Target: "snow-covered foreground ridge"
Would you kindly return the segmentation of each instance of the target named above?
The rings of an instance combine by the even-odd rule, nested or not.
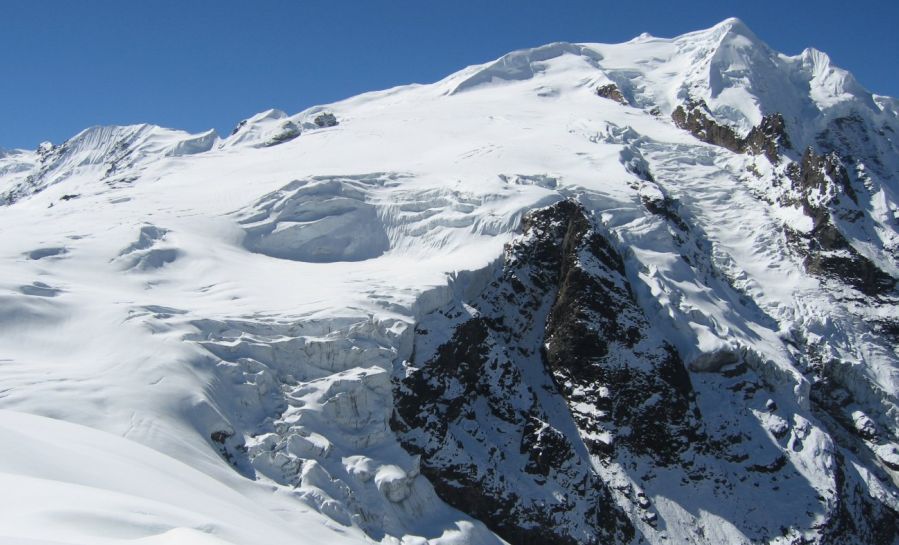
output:
[[[272,109],[240,123],[229,137],[142,126],[88,128],[63,144],[0,152],[0,479],[0,543],[168,544],[333,543],[899,543],[899,293],[899,125],[897,100],[872,94],[817,50],[790,57],[772,51],[738,20],[668,40],[644,35],[622,45],[553,43],[463,70],[436,83],[371,93],[290,116]]]

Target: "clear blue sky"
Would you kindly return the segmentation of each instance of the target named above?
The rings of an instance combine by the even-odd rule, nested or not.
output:
[[[240,120],[272,106],[294,113],[309,106],[338,100],[361,92],[415,82],[432,82],[467,65],[485,62],[515,49],[556,41],[621,42],[644,32],[667,37],[710,26],[729,16],[741,17],[769,46],[792,55],[811,45],[830,54],[835,63],[852,71],[864,86],[878,93],[899,96],[899,29],[899,3],[894,0],[816,1],[627,1],[455,1],[148,0],[143,2],[118,0],[2,0],[0,7],[0,147],[34,148],[43,139],[59,143],[89,125],[147,122],[194,131],[214,128],[225,134]]]

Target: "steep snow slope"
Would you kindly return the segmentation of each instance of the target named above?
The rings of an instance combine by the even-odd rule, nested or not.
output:
[[[0,539],[49,543],[253,543],[257,542],[524,543],[533,541],[665,543],[894,543],[897,539],[899,461],[897,251],[897,112],[895,100],[871,94],[816,50],[789,57],[772,51],[737,19],[669,40],[644,35],[626,44],[550,44],[462,70],[437,83],[371,93],[290,116],[273,109],[241,122],[227,138],[147,126],[89,128],[61,145],[0,154],[0,229],[10,234],[0,245],[0,421],[13,448],[0,452],[10,517],[0,527]]]

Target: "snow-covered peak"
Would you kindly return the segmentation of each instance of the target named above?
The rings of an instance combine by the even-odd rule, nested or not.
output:
[[[671,39],[660,39],[673,42],[713,55],[720,49],[725,48],[748,49],[768,49],[767,45],[740,19],[731,17],[707,29],[690,32]]]
[[[861,112],[865,115],[879,115],[880,110],[871,94],[849,72],[833,65],[827,54],[810,47],[798,55],[790,56],[775,51],[762,41],[740,19],[730,18],[707,30],[685,34],[673,40],[682,54],[686,52],[690,65],[680,89],[681,94],[706,101],[716,118],[745,134],[766,115],[779,113],[785,118],[790,133],[801,145],[813,145],[816,134],[835,118]]]
[[[559,42],[509,53],[492,62],[466,68],[437,84],[444,94],[455,95],[478,88],[524,81],[544,96],[573,91],[577,92],[610,82],[615,84],[630,105],[648,109],[655,108],[666,117],[687,101],[704,101],[715,119],[744,136],[767,115],[782,114],[794,143],[801,147],[816,144],[815,137],[834,119],[859,111],[880,123],[884,107],[850,73],[833,65],[827,55],[811,48],[794,57],[774,51],[740,19],[729,18],[710,28],[671,38],[660,38],[645,34],[623,44],[582,44]]]
[[[833,65],[829,56],[825,53],[813,48],[806,48],[796,59],[808,78],[811,98],[819,105],[825,107],[832,107],[844,102],[862,106],[873,111],[879,111],[872,94],[860,84],[848,71]]]
[[[758,44],[763,44],[757,36],[742,20],[736,17],[729,17],[714,26],[706,32],[718,33],[722,36],[722,40],[727,39],[732,39],[736,37],[741,37],[745,39]]]
[[[685,35],[675,39],[678,49],[686,54],[690,67],[686,73],[680,91],[683,99],[692,98],[705,100],[715,113],[744,134],[761,121],[770,103],[782,104],[796,96],[789,81],[778,65],[777,55],[738,19],[729,19],[708,30]]]

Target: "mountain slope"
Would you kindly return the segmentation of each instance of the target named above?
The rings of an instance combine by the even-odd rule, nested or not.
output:
[[[0,154],[0,229],[13,235],[0,244],[0,407],[5,435],[18,447],[0,454],[15,523],[0,525],[0,539],[49,543],[117,543],[139,538],[149,543],[355,542],[416,543],[895,543],[899,537],[899,371],[898,115],[895,100],[871,94],[817,50],[791,57],[772,51],[740,21],[733,20],[669,40],[644,35],[624,44],[550,44],[462,70],[434,84],[397,87],[291,115],[272,109],[240,123],[228,137],[143,126],[89,128],[61,145]],[[181,505],[155,489],[175,474]],[[221,509],[193,509],[216,499]]]

